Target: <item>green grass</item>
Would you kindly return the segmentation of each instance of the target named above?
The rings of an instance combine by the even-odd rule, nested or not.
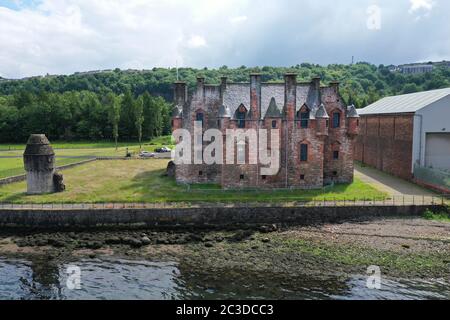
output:
[[[115,143],[112,141],[101,141],[97,142],[87,141],[76,141],[72,142],[62,141],[51,141],[51,144],[54,149],[96,149],[111,148],[115,148]],[[142,143],[144,147],[149,146],[151,147],[157,145],[165,146],[173,145],[172,138],[169,134],[169,136],[163,136],[155,138],[150,141],[143,141]],[[0,156],[3,151],[17,150],[15,151],[23,151],[25,147],[25,143],[21,144],[13,143],[0,143]],[[135,141],[131,142],[119,142],[117,146],[123,148],[130,147],[139,147],[139,143]]]
[[[24,169],[23,160],[22,158],[2,158],[0,161],[0,179],[15,176],[20,175],[25,173]],[[60,158],[56,160],[56,165],[61,166],[74,163],[83,161],[87,159],[79,158]]]
[[[139,143],[120,143],[118,149],[116,150],[114,142],[57,142],[52,144],[55,152],[57,166],[78,162],[94,157],[124,157],[127,150],[136,156],[139,152]],[[23,162],[22,157],[25,145],[14,145],[0,144],[0,156],[16,157],[18,158],[0,158],[0,179],[25,173],[23,166]],[[142,150],[153,152],[157,147],[166,146],[172,147],[171,136],[164,136],[156,138],[149,142],[143,144]]]
[[[450,222],[450,214],[445,212],[441,212],[435,213],[430,210],[427,210],[423,215],[424,218],[428,220],[431,220],[445,222]]]
[[[110,202],[121,203],[145,202],[149,203],[156,202],[232,202],[282,202],[319,200],[370,199],[376,198],[381,199],[387,195],[367,184],[357,179],[352,184],[338,185],[322,190],[286,190],[270,191],[232,190],[226,191],[221,189],[216,185],[195,185],[188,191],[186,186],[178,185],[173,179],[163,176],[168,160],[160,159],[150,160],[121,160],[92,162],[63,172],[67,190],[63,193],[34,196],[25,195],[26,183],[22,182],[0,186],[0,202],[27,203],[95,203]]]

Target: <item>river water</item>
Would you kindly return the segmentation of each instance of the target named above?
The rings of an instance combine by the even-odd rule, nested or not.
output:
[[[338,276],[319,279],[306,275],[301,275],[293,278],[288,275],[260,274],[252,274],[243,271],[233,270],[210,274],[205,271],[192,271],[174,262],[160,262],[125,260],[120,258],[109,257],[92,259],[82,258],[70,262],[60,262],[48,260],[29,260],[0,258],[0,300],[9,299],[450,299],[450,282],[443,279],[432,281],[397,279],[395,280],[383,279],[380,290],[368,289],[366,285],[366,277],[357,275],[342,277]],[[67,269],[74,265],[80,269],[80,289],[72,290],[67,287],[69,276]]]

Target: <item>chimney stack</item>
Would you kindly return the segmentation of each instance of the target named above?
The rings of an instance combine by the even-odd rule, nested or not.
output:
[[[295,121],[296,105],[297,82],[297,75],[294,73],[288,73],[284,75],[285,85],[285,101],[286,119],[288,120]]]

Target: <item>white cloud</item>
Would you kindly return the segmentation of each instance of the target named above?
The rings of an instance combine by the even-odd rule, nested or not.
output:
[[[4,77],[14,78],[42,74],[63,74],[89,70],[120,68],[145,68],[175,66],[176,60],[180,66],[205,67],[256,65],[293,65],[304,62],[325,63],[347,63],[353,54],[360,60],[386,64],[425,60],[431,56],[450,57],[450,27],[446,13],[450,11],[450,1],[426,0],[402,1],[376,0],[382,11],[382,28],[377,33],[369,32],[366,27],[366,2],[359,0],[348,0],[328,11],[335,0],[303,0],[299,1],[283,0],[226,0],[46,0],[29,2],[20,0],[20,8],[10,9],[0,6],[0,74]],[[423,19],[419,25],[405,12],[409,9],[416,17],[432,12],[434,19]],[[416,39],[427,39],[419,44]]]
[[[187,45],[188,45],[189,48],[199,48],[204,47],[208,44],[207,43],[204,37],[199,35],[192,35],[188,41]]]
[[[240,16],[238,16],[230,18],[230,23],[235,25],[238,24],[246,22],[248,19],[248,17],[244,15]]]
[[[413,13],[419,10],[424,10],[429,11],[433,8],[435,4],[433,0],[410,0],[410,7],[409,12],[412,13]]]

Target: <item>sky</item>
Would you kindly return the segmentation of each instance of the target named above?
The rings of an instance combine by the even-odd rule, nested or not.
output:
[[[80,71],[121,68],[148,69],[155,67],[178,67],[214,68],[226,65],[230,67],[249,66],[290,66],[306,62],[325,65],[335,63],[349,64],[353,59],[378,64],[399,64],[412,62],[450,60],[450,0],[234,0],[11,0],[0,0],[0,78],[14,78],[50,74],[69,74]]]

